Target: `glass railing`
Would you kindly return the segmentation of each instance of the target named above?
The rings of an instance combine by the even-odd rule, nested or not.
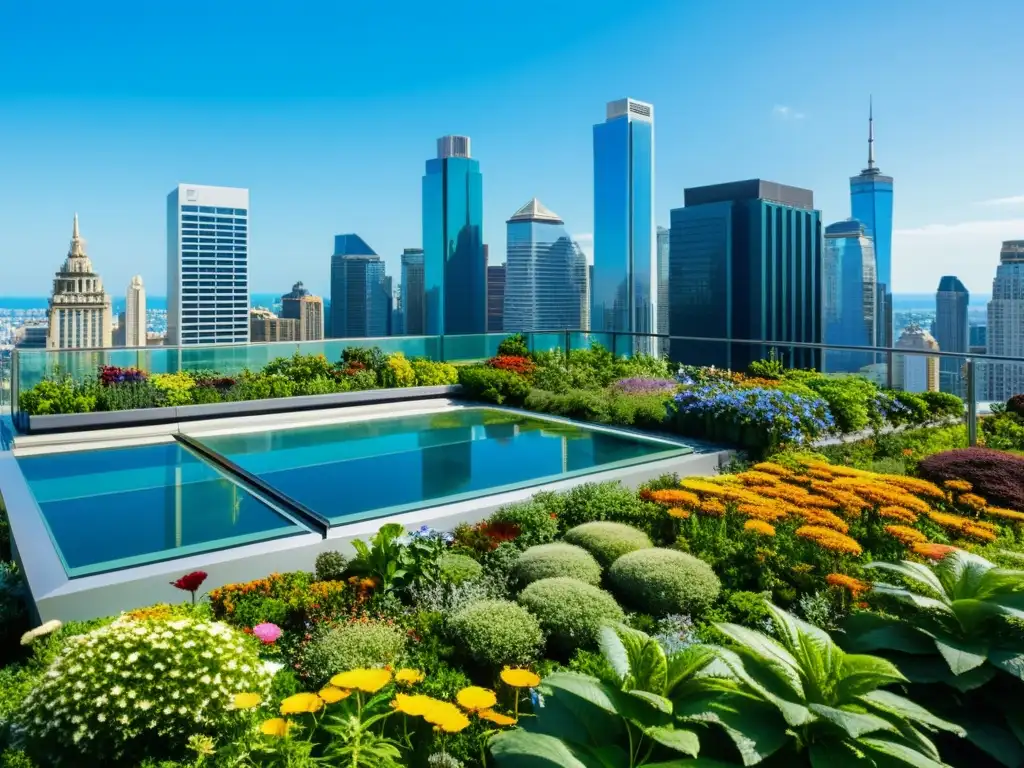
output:
[[[11,399],[11,360],[7,351],[0,350],[0,409],[9,406]]]

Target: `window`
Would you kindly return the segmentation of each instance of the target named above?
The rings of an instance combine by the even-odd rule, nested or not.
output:
[[[190,205],[186,205],[181,207],[182,212],[198,212],[199,209],[198,206]]]

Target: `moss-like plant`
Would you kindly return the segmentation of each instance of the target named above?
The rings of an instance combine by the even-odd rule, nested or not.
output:
[[[644,532],[625,524],[607,521],[595,521],[577,526],[569,530],[565,535],[565,541],[585,549],[590,552],[603,567],[608,568],[621,556],[634,551],[653,547],[651,540]]]
[[[453,641],[462,652],[475,662],[488,667],[497,668],[507,665],[522,665],[534,661],[543,645],[544,637],[538,619],[521,606],[513,602],[501,600],[483,600],[468,604],[452,616],[449,622],[449,628]]]
[[[552,646],[563,653],[569,653],[579,648],[596,648],[600,627],[607,622],[621,622],[624,617],[623,611],[611,594],[595,586],[570,578],[560,577],[542,579],[529,585],[518,597],[519,602],[538,618]]]
[[[702,560],[675,550],[653,548],[638,550],[618,558],[609,571],[609,578],[617,595],[623,600],[641,610],[656,616],[675,614],[699,615],[715,601],[721,589],[720,581],[710,566]]]
[[[517,561],[514,572],[515,579],[524,586],[541,579],[557,577],[569,577],[591,585],[600,584],[602,570],[596,559],[586,550],[581,547],[561,542],[556,542],[528,548],[522,553]]]

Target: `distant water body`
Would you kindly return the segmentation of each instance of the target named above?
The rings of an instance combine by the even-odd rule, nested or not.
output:
[[[20,310],[45,309],[48,304],[48,297],[6,297],[0,296],[0,309],[9,310]],[[280,302],[280,294],[268,293],[252,293],[250,297],[252,306],[270,306]],[[147,309],[167,310],[167,298],[160,296],[147,296]],[[125,303],[124,297],[113,297],[112,304],[112,310],[114,314],[124,311]]]

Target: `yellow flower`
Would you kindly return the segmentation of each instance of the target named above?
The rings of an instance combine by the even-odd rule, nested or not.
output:
[[[958,502],[976,510],[981,510],[985,508],[987,504],[986,500],[982,497],[973,493],[964,493],[959,497]]]
[[[324,700],[314,693],[300,693],[290,696],[281,702],[280,713],[283,715],[309,713],[314,713],[320,710],[324,705]]]
[[[799,527],[795,532],[797,536],[812,541],[825,549],[843,554],[860,555],[863,549],[857,541],[832,529],[813,525]]]
[[[271,736],[280,737],[285,736],[290,726],[290,722],[282,718],[275,718],[264,721],[259,728],[263,734]]]
[[[426,675],[421,671],[407,668],[399,669],[395,676],[395,681],[400,684],[413,685],[423,681]]]
[[[774,527],[770,524],[761,520],[751,519],[744,522],[744,530],[755,533],[771,537],[775,536],[776,531]]]
[[[477,716],[481,719],[486,720],[501,726],[506,726],[515,725],[517,721],[515,718],[499,713],[491,709],[485,709],[477,712]]]
[[[397,693],[394,700],[391,703],[391,707],[397,711],[412,716],[425,716],[435,705],[445,703],[429,696],[423,695],[409,695],[401,693]]]
[[[689,510],[679,507],[673,507],[668,510],[667,513],[670,516],[679,519],[685,519],[689,518],[691,514]]]
[[[904,523],[913,523],[917,521],[917,515],[912,511],[896,505],[888,505],[880,508],[878,511],[879,516],[888,519],[898,520]]]
[[[665,505],[674,507],[681,506],[696,506],[699,502],[697,495],[689,491],[678,489],[664,489],[649,492],[649,497],[654,501]]]
[[[388,669],[355,669],[335,675],[330,682],[336,687],[348,689],[356,689],[369,693],[375,693],[389,683],[393,677]]]
[[[955,479],[944,481],[943,486],[947,489],[954,491],[969,492],[973,490],[973,485],[967,481]]]
[[[528,670],[505,667],[500,675],[501,679],[510,686],[518,688],[530,688],[535,687],[540,684],[541,680],[539,676]]]
[[[489,709],[497,703],[497,698],[493,691],[477,686],[469,686],[459,691],[456,695],[456,699],[459,705],[465,709],[471,711]]]
[[[1024,513],[1012,510],[994,507],[988,507],[985,511],[988,515],[1014,522],[1020,522],[1024,521]]]
[[[262,701],[262,697],[256,693],[237,693],[233,699],[233,706],[237,709],[249,709],[258,706]]]
[[[454,733],[462,730],[469,725],[469,720],[456,706],[451,703],[425,697],[430,700],[426,703],[426,710],[422,716],[428,722],[447,732]]]
[[[445,717],[439,721],[433,724],[440,729],[448,733],[458,733],[470,725],[469,719],[463,713],[457,713]]]
[[[345,690],[329,685],[319,691],[319,695],[321,699],[328,704],[332,704],[342,700],[351,695],[351,691]]]

